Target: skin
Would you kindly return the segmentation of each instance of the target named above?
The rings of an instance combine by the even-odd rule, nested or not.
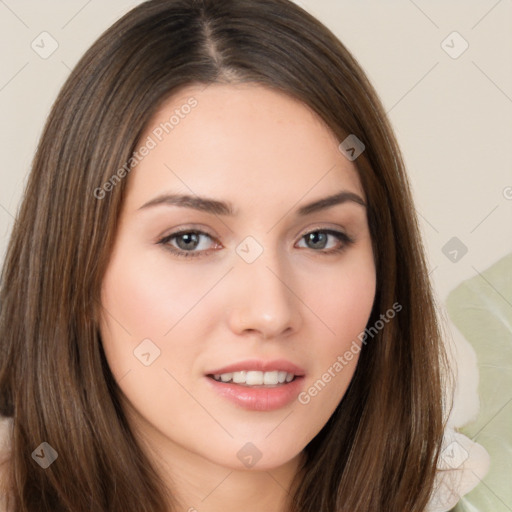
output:
[[[375,268],[365,207],[350,201],[301,217],[295,215],[298,207],[346,189],[366,200],[355,166],[338,151],[339,142],[317,115],[298,101],[258,84],[188,86],[163,104],[141,138],[141,142],[193,96],[199,102],[131,171],[114,247],[102,287],[103,312],[100,325],[103,346],[110,368],[124,395],[123,406],[129,422],[145,450],[180,501],[182,511],[283,511],[290,483],[301,464],[303,447],[322,429],[343,396],[355,369],[357,354],[306,406],[296,401],[276,411],[248,411],[228,401],[210,388],[205,372],[247,359],[286,359],[305,369],[303,389],[307,390],[346,352],[368,322],[375,294]],[[238,213],[233,218],[168,204],[140,209],[141,205],[166,192],[198,195],[231,202]],[[160,245],[159,240],[182,228],[205,231],[198,247],[190,249],[181,237]],[[160,349],[160,356],[146,367],[133,354],[143,339],[149,339]],[[264,249],[261,255],[250,264],[240,257],[235,249],[249,235]],[[320,239],[320,247],[303,237],[309,232],[331,229],[347,234],[355,240],[347,246],[332,235]],[[236,454],[249,441],[261,452],[261,459],[251,468],[246,467]],[[203,253],[198,257],[175,256],[168,247],[178,250]],[[340,253],[321,253],[343,246]]]

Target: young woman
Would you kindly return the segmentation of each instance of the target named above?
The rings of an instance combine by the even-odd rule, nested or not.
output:
[[[0,414],[11,419],[11,451],[4,467],[5,507],[17,511],[191,511],[342,512],[424,512],[435,497],[435,480],[443,436],[443,349],[410,190],[399,150],[379,100],[360,67],[335,36],[302,9],[287,0],[151,0],[135,8],[104,33],[79,62],[60,93],[45,127],[8,249],[2,276],[0,327]]]

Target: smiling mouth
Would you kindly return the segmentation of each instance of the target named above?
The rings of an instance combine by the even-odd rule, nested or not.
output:
[[[209,374],[208,377],[218,382],[228,384],[236,384],[247,387],[269,387],[267,388],[282,386],[294,381],[298,376],[288,372],[275,370],[266,372],[258,371],[241,371],[219,374]]]

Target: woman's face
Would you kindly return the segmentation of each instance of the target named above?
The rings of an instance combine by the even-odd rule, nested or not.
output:
[[[365,329],[374,300],[376,277],[363,190],[354,165],[337,149],[340,142],[309,108],[285,95],[254,84],[216,85],[186,87],[162,106],[142,136],[136,165],[130,173],[115,245],[102,286],[101,338],[109,366],[124,395],[122,403],[133,426],[160,453],[235,468],[273,469],[295,459],[326,423],[346,391],[358,361],[358,335]]]

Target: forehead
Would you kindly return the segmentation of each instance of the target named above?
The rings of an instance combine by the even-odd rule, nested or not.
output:
[[[344,188],[365,197],[354,163],[346,159],[338,149],[339,142],[333,133],[317,115],[304,104],[287,95],[257,84],[240,84],[225,84],[197,85],[186,87],[165,101],[150,121],[139,142],[139,148],[149,148],[130,174],[128,199],[140,204],[158,193],[174,191],[221,197],[250,202],[262,197],[297,201],[311,192],[311,196]]]

